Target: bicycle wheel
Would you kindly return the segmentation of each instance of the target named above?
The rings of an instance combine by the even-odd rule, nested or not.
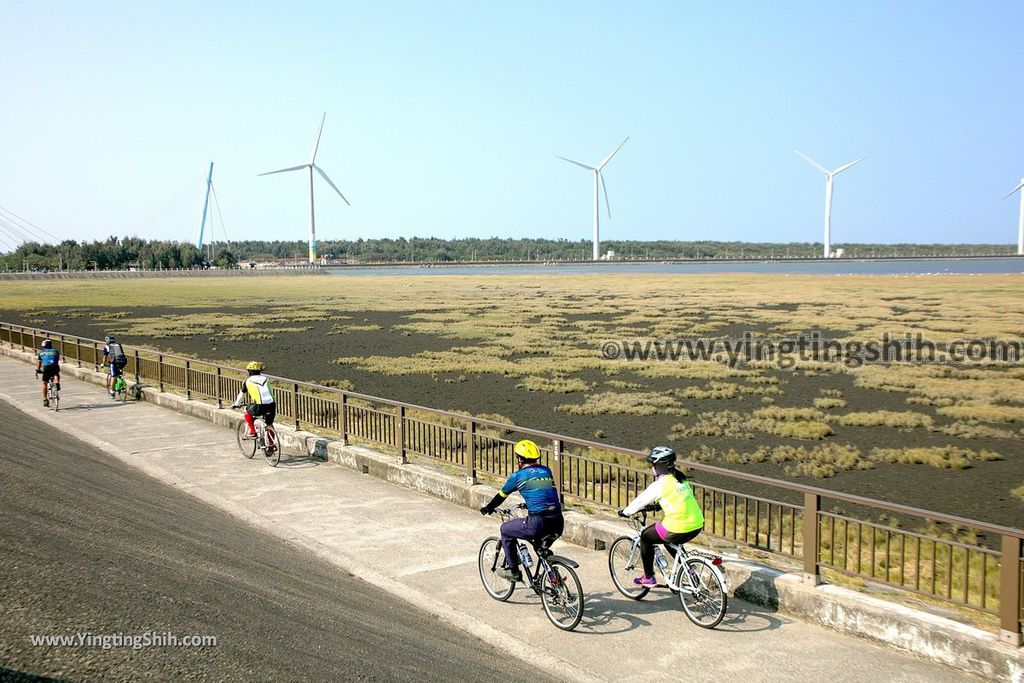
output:
[[[272,466],[276,467],[280,463],[281,451],[275,428],[272,426],[266,426],[263,430],[264,441],[263,450],[266,461]]]
[[[247,458],[254,458],[257,446],[255,439],[245,439],[248,434],[248,427],[244,420],[239,423],[236,433],[237,443],[242,454]]]
[[[122,403],[126,403],[128,392],[126,383],[122,381],[120,385],[119,392],[119,397]]]
[[[50,395],[49,400],[51,406],[55,412],[59,410],[59,391],[51,384],[49,388],[49,393]]]
[[[554,559],[549,561],[549,570],[542,576],[541,592],[543,607],[548,617],[555,626],[563,630],[572,630],[581,622],[584,606],[584,598],[581,584],[577,575],[571,567],[558,560]]]
[[[488,537],[481,545],[478,557],[478,566],[480,577],[486,592],[493,598],[500,601],[505,601],[509,599],[515,590],[515,582],[508,581],[498,576],[494,571],[503,565],[503,550],[499,537]]]
[[[692,556],[687,558],[675,576],[675,582],[680,588],[678,595],[683,609],[687,616],[694,624],[703,628],[712,629],[720,623],[726,613],[728,598],[722,578],[710,562],[702,558]]]
[[[625,596],[635,600],[641,600],[651,588],[634,584],[633,579],[644,575],[638,546],[634,551],[634,540],[626,535],[614,541],[609,550],[608,562],[610,574],[617,589]]]

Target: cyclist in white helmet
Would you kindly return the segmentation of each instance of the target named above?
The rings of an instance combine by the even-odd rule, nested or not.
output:
[[[647,527],[640,535],[640,550],[645,576],[633,579],[638,586],[655,586],[657,582],[654,572],[654,544],[680,545],[690,541],[702,532],[704,524],[704,518],[687,477],[675,468],[677,456],[674,450],[665,446],[659,446],[652,449],[645,459],[652,466],[656,479],[627,506],[618,512],[623,517],[635,514],[646,507],[659,504],[665,514],[663,520]]]

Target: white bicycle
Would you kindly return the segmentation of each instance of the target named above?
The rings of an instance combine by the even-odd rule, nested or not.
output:
[[[679,597],[682,608],[687,616],[695,625],[709,629],[716,627],[723,619],[727,609],[728,589],[724,574],[720,568],[722,561],[721,557],[697,551],[687,551],[684,545],[666,545],[674,557],[671,567],[660,545],[654,545],[655,565],[665,583],[657,585],[666,587]],[[609,569],[616,588],[625,596],[635,600],[641,600],[654,587],[635,584],[633,579],[644,575],[639,546],[641,532],[647,527],[647,514],[659,508],[648,506],[626,520],[633,532],[615,540],[609,550]]]

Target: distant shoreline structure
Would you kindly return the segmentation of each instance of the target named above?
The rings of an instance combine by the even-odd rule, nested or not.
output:
[[[913,262],[955,263],[972,262],[989,264],[995,261],[1012,262],[1018,269],[1006,271],[988,271],[984,274],[1013,274],[1024,272],[1024,257],[1009,255],[975,255],[971,256],[874,256],[866,257],[718,258],[633,259],[552,261],[530,260],[450,261],[438,262],[380,262],[337,264],[319,266],[295,265],[278,262],[254,262],[255,266],[230,269],[194,269],[49,271],[31,272],[0,272],[0,280],[119,279],[166,277],[226,277],[264,275],[292,275],[343,274],[349,271],[368,270],[400,270],[418,274],[425,270],[448,270],[461,268],[500,269],[507,267],[550,267],[554,273],[563,268],[583,268],[612,271],[623,266],[714,266],[735,264],[746,265],[802,265],[855,264]],[[972,271],[943,272],[915,274],[971,274]],[[771,271],[717,271],[722,272],[750,272],[762,274],[776,274]],[[898,274],[865,272],[852,274]],[[825,275],[845,273],[810,273]]]

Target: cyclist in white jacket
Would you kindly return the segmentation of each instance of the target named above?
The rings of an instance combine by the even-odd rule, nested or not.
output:
[[[670,447],[658,446],[651,450],[645,460],[652,465],[656,479],[627,506],[618,512],[623,517],[635,514],[648,506],[658,503],[665,514],[663,520],[647,527],[640,535],[640,549],[645,575],[634,579],[635,584],[643,586],[654,586],[657,582],[654,572],[654,544],[680,545],[690,541],[703,531],[704,518],[688,480],[684,474],[675,469],[676,453]]]
[[[245,381],[232,407],[237,408],[247,403],[247,407],[244,418],[248,427],[248,438],[256,438],[254,416],[262,416],[268,426],[273,424],[276,413],[276,405],[268,377],[262,374],[264,366],[260,361],[251,361],[246,368],[249,376]]]

